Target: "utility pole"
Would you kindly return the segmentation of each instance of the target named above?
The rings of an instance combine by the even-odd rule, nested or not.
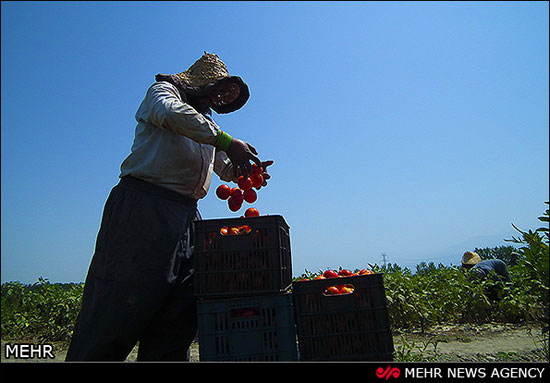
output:
[[[387,255],[384,253],[382,253],[383,265],[385,269],[386,266],[386,259]]]

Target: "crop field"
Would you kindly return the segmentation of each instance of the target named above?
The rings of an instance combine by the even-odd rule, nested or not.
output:
[[[548,226],[535,230],[519,231],[520,235],[510,241],[519,245],[518,251],[520,255],[517,265],[509,266],[511,282],[495,282],[490,279],[479,279],[460,267],[420,263],[414,271],[392,264],[386,266],[370,265],[371,270],[383,275],[388,310],[395,348],[394,360],[402,361],[548,361],[549,256],[548,243]],[[59,284],[41,278],[31,286],[9,281],[1,285],[1,333],[3,362],[5,343],[45,343],[54,345],[55,362],[63,359],[80,306],[84,284]],[[513,250],[512,246],[490,249],[477,249],[483,256],[505,258]],[[314,278],[324,272],[306,271],[293,279]],[[195,341],[191,348],[191,361],[197,361],[199,344]],[[548,224],[548,209],[540,220]],[[129,361],[135,360],[135,350],[128,357]]]

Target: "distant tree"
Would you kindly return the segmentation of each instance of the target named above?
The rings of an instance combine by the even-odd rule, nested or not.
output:
[[[474,250],[483,260],[490,259],[499,259],[503,261],[509,265],[511,264],[512,257],[512,253],[519,253],[517,248],[510,245],[506,246],[502,245],[503,246],[499,246],[492,248],[475,248]],[[518,256],[518,262],[521,258],[521,255]]]
[[[423,261],[416,265],[416,273],[414,274],[421,275],[429,275],[433,273],[438,270],[441,270],[446,268],[446,266],[441,263],[440,263],[436,266],[434,262],[430,262],[428,263],[424,261]]]
[[[427,262],[423,261],[417,265],[416,266],[416,274],[421,275],[427,275],[436,270],[436,266],[433,262],[425,263]]]
[[[412,274],[410,269],[406,267],[404,268],[399,265],[400,264],[394,263],[388,263],[387,265],[383,266],[374,265],[370,265],[372,270],[376,272],[389,273],[393,273],[398,272],[410,275],[411,274]]]

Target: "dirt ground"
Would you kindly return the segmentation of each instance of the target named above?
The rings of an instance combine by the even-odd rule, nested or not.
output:
[[[531,362],[548,362],[548,333],[543,334],[540,325],[528,325],[488,323],[479,325],[446,325],[432,326],[423,333],[417,330],[412,330],[394,334],[394,344],[396,359],[400,357],[405,361],[472,362],[512,362],[516,361]]]
[[[541,362],[548,362],[548,333],[542,334],[540,326],[525,324],[502,324],[491,323],[479,325],[448,325],[432,326],[423,333],[414,329],[394,333],[395,360],[399,361],[476,362],[512,362],[516,361]],[[9,358],[5,358],[5,342],[2,341],[2,349],[1,362],[63,362],[66,352],[66,345],[61,343],[53,345],[54,359],[29,359],[25,360]],[[190,356],[190,362],[199,362],[199,344],[195,342],[191,345]],[[137,346],[127,358],[126,362],[135,362],[137,355]]]

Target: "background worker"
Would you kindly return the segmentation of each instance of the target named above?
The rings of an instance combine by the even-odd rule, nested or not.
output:
[[[519,254],[516,252],[512,252],[510,256],[510,266],[516,266],[518,263],[519,258]]]
[[[463,254],[461,263],[464,268],[472,271],[474,276],[481,279],[490,278],[495,282],[509,282],[511,281],[506,264],[501,260],[497,259],[481,260],[481,257],[477,253],[468,251]],[[489,298],[494,301],[499,300],[499,293],[501,290],[501,286],[497,283],[487,287],[486,293]]]
[[[188,349],[197,331],[196,302],[193,296],[193,257],[189,242],[190,226],[193,219],[200,219],[196,202],[207,195],[213,171],[224,181],[236,181],[238,176],[251,174],[251,161],[264,168],[264,180],[270,179],[265,170],[273,161],[260,162],[255,149],[248,143],[232,137],[217,126],[211,118],[211,110],[220,113],[229,113],[241,108],[249,97],[248,87],[239,76],[229,76],[226,66],[217,55],[206,53],[187,70],[174,75],[159,74],[148,90],[136,113],[137,126],[131,152],[121,165],[120,181],[112,190],[106,202],[93,256],[85,282],[82,305],[67,354],[66,361],[123,361],[139,341],[138,360],[186,360]]]
[[[461,263],[463,267],[467,269],[472,269],[476,273],[482,277],[487,277],[491,275],[495,275],[495,280],[499,280],[503,281],[510,282],[510,278],[506,264],[502,261],[498,259],[482,260],[478,253],[468,251],[464,253]]]

